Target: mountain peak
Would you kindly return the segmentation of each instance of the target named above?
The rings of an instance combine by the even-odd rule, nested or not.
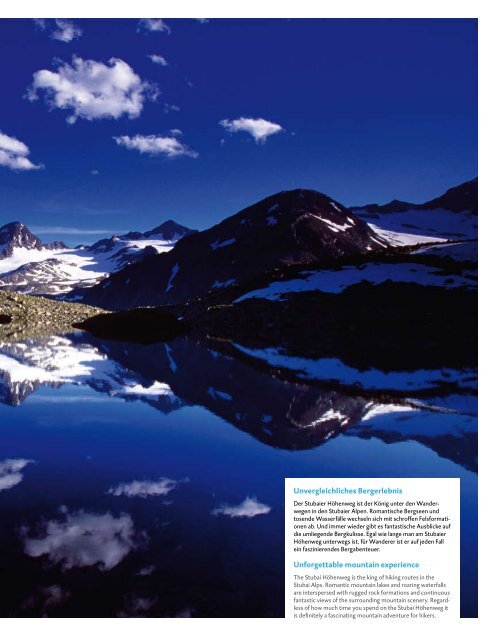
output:
[[[103,283],[89,290],[85,296],[86,302],[112,308],[120,308],[144,305],[176,304],[255,277],[267,272],[293,265],[309,265],[314,263],[335,262],[341,258],[385,250],[387,245],[366,223],[341,204],[315,190],[297,189],[274,194],[244,209],[206,230],[194,233],[178,242],[170,252],[157,255],[136,265],[132,265],[112,275]]]
[[[169,219],[149,231],[143,234],[147,237],[159,235],[166,240],[177,240],[193,233],[196,231],[179,224],[171,219]]]
[[[0,234],[7,233],[14,233],[21,230],[25,228],[24,224],[18,221],[14,221],[6,224],[1,227],[0,228]]]
[[[14,221],[0,227],[0,258],[4,258],[12,255],[14,249],[18,248],[33,249],[40,250],[44,248],[44,244],[38,237],[31,233],[29,229],[23,224],[18,221]]]
[[[302,188],[300,189],[284,190],[268,197],[261,202],[262,203],[275,200],[285,202],[289,204],[294,203],[299,206],[303,206],[307,204],[319,203],[325,203],[327,204],[333,201],[335,202],[331,197],[319,191],[312,189]]]

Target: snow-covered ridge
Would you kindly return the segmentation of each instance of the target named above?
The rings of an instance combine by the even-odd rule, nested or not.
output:
[[[93,285],[132,262],[143,257],[147,253],[157,253],[168,252],[174,247],[178,240],[190,232],[186,227],[183,233],[182,227],[175,224],[179,229],[169,233],[152,231],[143,234],[136,232],[101,240],[93,245],[70,248],[56,244],[44,245],[38,238],[35,246],[18,246],[18,241],[6,243],[9,248],[0,259],[0,289],[33,294],[42,293],[50,295],[56,295],[68,293],[78,287],[88,287]]]

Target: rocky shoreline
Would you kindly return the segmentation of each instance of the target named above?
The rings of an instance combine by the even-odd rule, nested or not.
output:
[[[0,291],[0,341],[11,341],[21,338],[41,336],[57,333],[73,331],[73,324],[106,312],[101,309],[78,303],[70,303],[50,300],[42,297],[28,296],[22,293]]]

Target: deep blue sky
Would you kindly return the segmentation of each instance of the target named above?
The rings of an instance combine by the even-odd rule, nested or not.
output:
[[[83,30],[82,36],[67,44],[50,38],[50,30],[38,30],[30,20],[1,20],[0,25],[0,131],[29,145],[31,161],[44,164],[45,169],[16,172],[0,165],[0,224],[17,219],[40,230],[43,239],[62,238],[69,243],[94,241],[98,236],[70,235],[42,228],[65,227],[109,231],[151,228],[169,217],[199,230],[278,190],[302,187],[318,189],[347,205],[387,201],[395,198],[421,202],[477,175],[477,26],[475,20],[410,19],[406,20],[211,20],[205,25],[193,20],[167,20],[172,32],[137,32],[137,20],[74,20]],[[114,57],[124,59],[143,80],[155,83],[162,92],[155,102],[147,100],[139,118],[65,121],[70,111],[48,108],[43,95],[35,102],[23,98],[35,72],[42,69],[58,70],[55,58],[70,63],[73,55],[102,62]],[[184,143],[199,153],[198,158],[150,156],[116,145],[113,135],[168,135],[171,128],[182,129]],[[243,116],[264,119],[280,124],[286,131],[269,137],[265,144],[258,144],[246,133],[228,134],[218,122]],[[152,64],[147,54],[160,54],[168,60],[169,67]],[[165,112],[164,103],[177,105],[182,110]]]

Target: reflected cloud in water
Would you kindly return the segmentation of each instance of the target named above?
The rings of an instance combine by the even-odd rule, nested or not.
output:
[[[137,480],[127,483],[122,483],[115,487],[109,489],[106,493],[115,496],[120,496],[146,498],[153,496],[159,496],[167,494],[176,488],[177,484],[182,482],[166,478],[161,478],[155,481],[147,480]]]
[[[60,585],[55,584],[48,586],[42,587],[34,594],[27,599],[22,605],[22,609],[33,609],[37,610],[37,613],[43,617],[47,617],[51,611],[57,608],[70,598],[70,592],[62,588]]]
[[[33,460],[23,459],[6,459],[0,462],[0,492],[11,489],[22,481],[23,477],[22,471],[29,464],[34,463]]]
[[[263,503],[259,502],[256,498],[250,497],[246,497],[244,501],[237,505],[232,506],[227,504],[224,504],[212,511],[212,515],[217,516],[221,515],[230,517],[231,518],[252,518],[256,516],[267,514],[271,511],[271,507]]]
[[[24,528],[20,531],[24,541],[24,551],[28,556],[35,557],[45,556],[55,564],[60,564],[64,570],[77,567],[96,566],[103,571],[112,569],[122,561],[135,546],[134,535],[134,524],[130,515],[123,513],[117,517],[108,512],[103,514],[97,514],[86,512],[82,510],[72,513],[63,507],[61,511],[65,517],[60,520],[53,520],[43,523],[36,537],[31,537],[28,529]]]

